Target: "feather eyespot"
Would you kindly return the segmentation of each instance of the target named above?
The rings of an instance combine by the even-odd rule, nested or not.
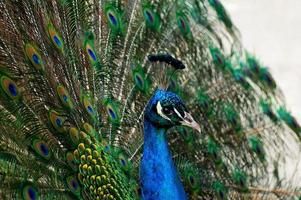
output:
[[[35,45],[28,43],[25,46],[25,53],[27,57],[33,66],[38,70],[43,71],[44,69],[44,63],[40,54],[40,53],[35,46]]]
[[[103,151],[106,153],[110,153],[111,151],[110,145],[109,144],[107,140],[105,139],[104,138],[101,142],[101,143],[103,147]]]
[[[67,152],[66,157],[67,162],[70,167],[75,171],[77,170],[77,166],[75,162],[76,162],[75,159],[75,155],[74,157],[73,153],[69,152]]]
[[[66,102],[67,102],[68,98],[66,95],[61,96],[63,97],[63,101]]]
[[[40,64],[40,60],[38,56],[36,55],[38,54],[33,54],[32,56],[32,60],[33,60],[35,64]]]
[[[119,150],[119,151],[118,153],[118,149],[116,153],[117,154],[116,157],[118,159],[121,169],[126,172],[130,172],[131,170],[132,169],[130,160],[128,158],[128,154],[127,156],[123,150]]]
[[[93,60],[95,61],[96,60],[96,56],[93,51],[94,50],[88,49],[88,53]]]
[[[182,18],[180,19],[179,20],[180,24],[184,30],[185,28],[186,30],[186,25],[184,20]]]
[[[86,41],[85,47],[86,51],[87,54],[90,61],[92,65],[95,65],[97,62],[97,56],[94,50],[94,48],[93,41]]]
[[[77,128],[73,127],[72,126],[69,130],[69,135],[74,145],[78,145],[79,141],[79,132]]]
[[[67,177],[66,181],[67,185],[71,192],[77,195],[79,195],[80,191],[80,186],[78,181],[75,176],[70,176],[68,177]]]
[[[61,37],[54,26],[53,25],[52,23],[49,23],[47,27],[47,29],[50,40],[56,48],[62,52],[64,51],[64,45],[63,41]]]
[[[38,194],[37,190],[34,186],[30,185],[25,185],[22,190],[22,196],[24,200],[34,200],[38,199]]]
[[[17,99],[20,95],[19,96],[19,91],[17,86],[15,82],[10,79],[10,78],[6,76],[2,76],[1,79],[1,86],[5,93],[12,99]]]
[[[87,122],[83,124],[84,131],[89,135],[95,137],[96,133],[95,129],[88,123]]]
[[[143,82],[142,77],[138,74],[136,74],[135,77],[135,82],[138,87],[142,88],[143,86]]]
[[[176,17],[177,19],[178,28],[179,28],[181,33],[182,33],[183,36],[188,36],[190,34],[190,30],[189,21],[187,17],[184,13],[180,12],[178,12]]]
[[[108,14],[109,19],[112,24],[116,26],[117,24],[117,20],[114,15],[110,12]]]
[[[189,176],[189,180],[192,186],[193,184],[194,186],[195,181],[193,176]]]
[[[94,112],[92,107],[90,105],[86,107],[88,108],[87,109],[89,113],[93,113]]]
[[[65,88],[66,87],[61,86],[63,85],[58,85],[57,88],[57,93],[59,97],[61,102],[63,105],[64,106],[69,109],[73,109],[74,106],[73,105],[72,99],[71,99],[69,94]]]
[[[107,154],[110,150],[110,146],[106,145],[104,148],[104,150]]]
[[[12,95],[15,96],[17,95],[17,90],[14,84],[10,83],[8,87],[9,90]]]
[[[84,96],[82,100],[83,106],[84,106],[87,113],[94,119],[96,118],[96,112],[91,102],[89,97],[88,96]]]
[[[123,159],[120,160],[120,161],[123,167],[124,166],[126,165],[126,161]]]
[[[145,19],[150,23],[153,23],[154,22],[154,18],[153,13],[149,10],[145,10],[144,15],[145,15]]]
[[[49,159],[51,155],[50,150],[48,146],[44,141],[37,139],[33,141],[32,146],[32,147],[37,154],[42,157],[46,159]]]
[[[158,30],[160,27],[160,18],[158,14],[152,6],[148,4],[144,5],[143,6],[143,16],[147,27],[153,30]]]
[[[60,46],[61,48],[62,44],[60,40],[57,35],[54,35],[53,38],[54,41],[59,48]]]
[[[110,4],[108,4],[105,9],[106,17],[109,26],[114,34],[122,34],[123,30],[122,18],[122,14],[120,10],[114,5]]]
[[[116,119],[116,116],[114,111],[110,108],[108,108],[108,112],[110,116],[112,119]]]
[[[132,71],[133,81],[137,89],[143,94],[147,94],[149,92],[150,86],[149,88],[150,82],[146,76],[146,75],[140,64],[136,64],[138,65],[135,67],[133,67]]]
[[[49,113],[49,117],[50,121],[53,126],[57,131],[62,132],[64,130],[64,126],[65,118],[61,116],[60,115],[59,113],[53,110],[50,110]]]
[[[119,124],[120,121],[119,106],[118,102],[117,102],[110,98],[108,98],[103,101],[108,118],[109,122],[111,122],[113,124]]]
[[[60,118],[57,118],[55,121],[57,126],[62,126],[62,122]]]

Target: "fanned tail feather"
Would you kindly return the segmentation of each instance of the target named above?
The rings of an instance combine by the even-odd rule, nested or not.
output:
[[[142,122],[145,106],[155,90],[163,84],[183,98],[194,117],[201,125],[201,134],[197,135],[190,128],[174,127],[168,135],[171,149],[190,199],[298,199],[301,195],[299,179],[285,175],[285,163],[298,157],[300,150],[301,128],[293,116],[286,110],[281,92],[267,68],[263,67],[255,57],[244,51],[240,43],[239,34],[219,0],[199,1],[190,0],[118,1],[51,0],[47,1],[29,0],[0,1],[0,91],[0,197],[7,199],[139,199],[139,167],[142,151],[143,139]],[[159,59],[150,59],[151,55],[169,55],[175,60],[163,62]],[[179,73],[172,68],[173,62],[185,70]]]

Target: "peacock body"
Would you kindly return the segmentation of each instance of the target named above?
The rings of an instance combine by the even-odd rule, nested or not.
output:
[[[239,40],[239,34],[223,6],[218,0],[139,0],[103,0],[99,1],[89,0],[0,0],[0,7],[0,170],[0,199],[117,199],[122,200],[143,199],[167,200],[204,199],[301,199],[300,169],[292,167],[295,176],[288,176],[285,163],[300,159],[301,128],[297,121],[286,109],[282,95],[269,71],[253,56],[244,50]]]

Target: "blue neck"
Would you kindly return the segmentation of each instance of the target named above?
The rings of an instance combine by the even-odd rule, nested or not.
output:
[[[168,147],[165,136],[167,130],[163,128],[158,128],[146,119],[144,121],[144,144],[140,175],[141,179],[142,189],[142,199],[145,200],[186,200],[187,198],[182,184],[180,180],[175,167],[170,153]]]

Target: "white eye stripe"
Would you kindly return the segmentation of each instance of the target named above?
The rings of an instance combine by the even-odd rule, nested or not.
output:
[[[179,118],[183,119],[183,117],[180,113],[175,107],[174,109],[175,113],[179,116]]]
[[[160,102],[159,100],[156,106],[157,113],[162,117],[170,121],[171,121],[170,118],[167,117],[162,111],[162,107]]]

